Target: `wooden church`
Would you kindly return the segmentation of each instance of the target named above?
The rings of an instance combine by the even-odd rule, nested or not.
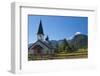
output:
[[[44,33],[41,20],[40,21],[40,22],[37,34],[37,41],[36,42],[32,44],[33,45],[28,48],[28,52],[29,54],[38,55],[52,54],[54,53],[54,50],[50,44],[48,35],[46,39],[44,39]]]

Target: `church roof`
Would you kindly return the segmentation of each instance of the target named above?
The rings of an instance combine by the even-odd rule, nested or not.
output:
[[[41,19],[40,22],[37,34],[43,34],[44,35],[42,24]]]
[[[52,46],[48,43],[44,41],[39,40],[34,43],[29,47],[27,48],[29,49],[34,46],[37,42],[39,42],[46,46],[47,48],[52,49]]]

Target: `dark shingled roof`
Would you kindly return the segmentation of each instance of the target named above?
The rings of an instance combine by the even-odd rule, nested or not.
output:
[[[40,22],[37,34],[43,34],[44,35],[42,24],[41,19]]]
[[[33,46],[38,42],[42,43],[44,45],[50,49],[52,49],[52,46],[48,43],[44,41],[39,40],[34,43],[29,47],[27,48],[29,49]]]

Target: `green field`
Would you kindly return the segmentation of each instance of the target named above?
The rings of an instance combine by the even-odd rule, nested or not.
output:
[[[67,52],[61,52],[50,55],[34,55],[30,54],[28,55],[28,59],[29,61],[34,60],[47,60],[60,59],[70,59],[83,58],[88,58],[88,53],[87,49],[79,49],[78,51],[72,52],[71,53]]]

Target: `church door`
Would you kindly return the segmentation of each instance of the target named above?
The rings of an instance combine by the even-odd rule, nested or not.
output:
[[[34,54],[37,55],[41,55],[42,53],[42,49],[43,49],[40,45],[36,45],[35,47],[34,45],[33,51],[34,49]]]

